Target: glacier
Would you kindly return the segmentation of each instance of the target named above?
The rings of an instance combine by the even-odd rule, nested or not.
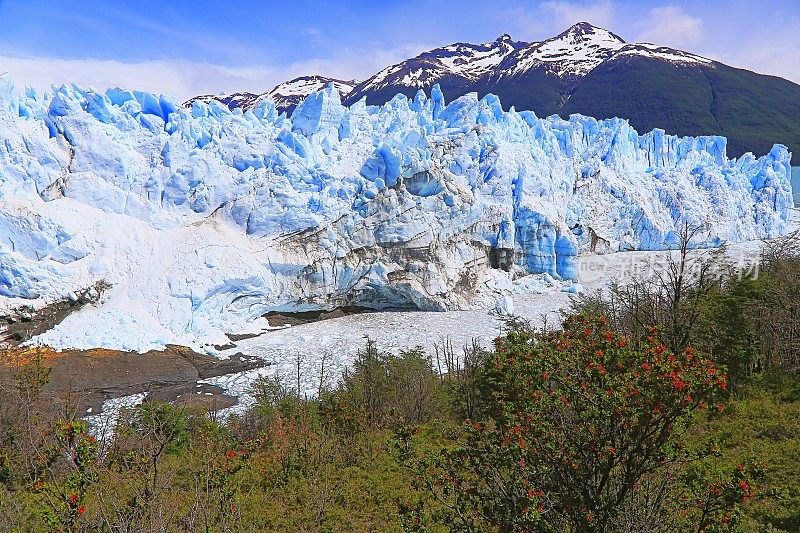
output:
[[[411,99],[399,95],[380,108],[361,101],[345,107],[334,85],[312,94],[287,117],[267,98],[245,113],[215,101],[194,101],[188,109],[171,97],[135,91],[64,86],[42,93],[29,89],[18,95],[9,76],[0,77],[0,315],[24,305],[36,308],[73,295],[101,281],[109,286],[98,301],[67,317],[60,325],[32,340],[59,348],[102,347],[142,351],[174,343],[212,351],[211,346],[228,342],[224,334],[262,331],[265,312],[353,306],[434,310],[511,307],[510,293],[564,288],[574,284],[577,254],[675,248],[685,224],[700,228],[699,247],[773,237],[786,233],[791,212],[790,153],[780,144],[762,157],[727,158],[725,137],[674,137],[659,129],[640,135],[623,119],[598,120],[583,116],[539,118],[529,111],[503,110],[496,96],[468,94],[448,103],[438,86]]]

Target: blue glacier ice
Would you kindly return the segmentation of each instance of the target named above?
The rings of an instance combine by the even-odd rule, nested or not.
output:
[[[564,281],[575,280],[578,253],[674,248],[684,223],[702,228],[698,244],[707,245],[773,237],[786,232],[792,205],[789,151],[778,144],[766,155],[728,159],[724,137],[675,137],[659,129],[640,135],[623,119],[598,120],[583,116],[540,118],[528,111],[503,110],[497,97],[469,94],[447,103],[438,87],[409,99],[401,94],[379,108],[361,101],[345,108],[333,85],[310,96],[287,118],[267,99],[245,113],[211,100],[184,108],[173,98],[135,91],[62,86],[41,94],[30,89],[17,96],[9,77],[0,77],[0,301],[6,308],[23,303],[44,304],[103,280],[112,286],[101,301],[42,337],[42,341],[61,346],[144,349],[169,342],[196,343],[220,338],[221,332],[242,328],[268,310],[330,307],[343,304],[449,310],[496,300],[484,294],[486,276],[515,278],[540,272]],[[498,268],[498,254],[511,259]]]

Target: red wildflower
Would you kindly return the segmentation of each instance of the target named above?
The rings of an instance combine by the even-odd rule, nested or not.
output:
[[[81,515],[86,512],[85,506],[81,505],[76,510],[77,514]]]
[[[67,499],[68,503],[73,504],[73,505],[77,503],[79,499],[78,495],[76,494],[71,494]]]
[[[236,452],[233,450],[229,450],[226,452],[226,456],[231,459],[235,458],[236,456]]]
[[[647,362],[643,362],[645,363],[642,363],[641,367],[644,371],[649,372],[651,371],[651,367],[649,363]]]

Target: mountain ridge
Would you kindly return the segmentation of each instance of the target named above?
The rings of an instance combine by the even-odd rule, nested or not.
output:
[[[332,83],[342,95],[348,94],[356,84],[358,80],[346,80],[316,75],[302,76],[280,83],[265,93],[238,92],[227,95],[202,95],[196,96],[184,102],[184,106],[191,107],[194,102],[198,101],[206,103],[211,100],[217,100],[232,109],[240,108],[244,111],[251,109],[261,100],[265,98],[271,98],[276,105],[277,110],[291,114],[295,107],[313,92],[317,92]]]
[[[481,97],[492,93],[499,97],[504,109],[531,110],[538,116],[558,115],[564,118],[577,113],[601,119],[618,117],[628,119],[637,130],[664,129],[667,133],[681,136],[722,135],[728,138],[730,155],[735,157],[747,152],[764,153],[777,143],[787,145],[792,152],[800,152],[800,85],[785,79],[738,68],[689,52],[651,43],[629,43],[617,34],[586,22],[579,22],[554,37],[536,42],[515,41],[507,33],[488,43],[476,44],[459,42],[433,49],[385,68],[361,82],[337,80],[320,76],[296,78],[260,95],[237,93],[216,99],[232,108],[251,109],[261,98],[272,97],[278,111],[290,112],[313,90],[320,90],[325,82],[335,84],[345,105],[351,105],[362,99],[369,105],[382,105],[400,93],[412,99],[420,89],[427,93],[437,84],[449,100],[474,91]],[[278,88],[305,79],[316,79],[318,83],[310,84],[287,99],[278,94]]]

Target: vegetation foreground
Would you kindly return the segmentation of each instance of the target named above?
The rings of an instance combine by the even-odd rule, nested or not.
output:
[[[22,361],[0,367],[0,531],[526,531],[535,532],[800,531],[800,322],[800,260],[795,236],[765,247],[759,267],[745,275],[729,266],[721,253],[692,258],[687,234],[684,247],[654,279],[636,281],[578,299],[559,328],[537,328],[512,320],[490,351],[474,346],[457,355],[446,345],[430,356],[418,350],[395,355],[380,353],[369,340],[355,364],[336,386],[311,399],[299,397],[287,378],[264,378],[254,384],[256,404],[240,416],[218,421],[214,414],[153,401],[123,412],[113,439],[97,440],[66,396],[56,398],[44,392],[49,370],[40,350],[1,353],[2,361]]]

